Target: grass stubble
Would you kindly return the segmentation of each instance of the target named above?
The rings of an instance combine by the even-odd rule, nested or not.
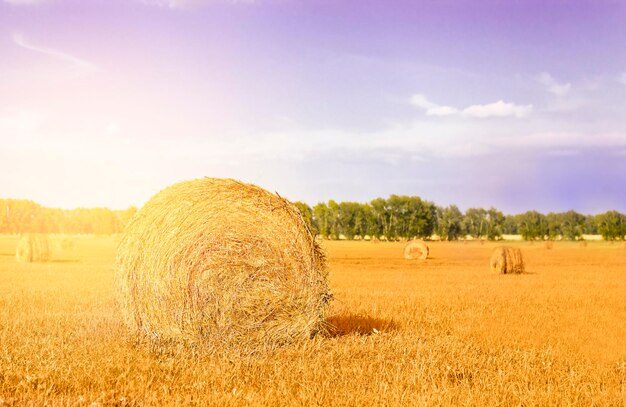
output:
[[[328,321],[336,327],[330,334],[254,356],[216,355],[186,345],[157,347],[141,342],[125,326],[114,295],[115,238],[77,238],[75,251],[57,253],[49,263],[16,263],[14,255],[16,237],[0,237],[0,405],[311,405],[626,405],[626,275],[626,250],[594,241],[583,250],[574,243],[561,243],[550,252],[522,243],[516,244],[524,250],[526,274],[506,276],[489,273],[489,260],[493,244],[430,243],[431,259],[420,264],[402,259],[403,243],[324,242],[329,256],[330,284],[336,299]]]

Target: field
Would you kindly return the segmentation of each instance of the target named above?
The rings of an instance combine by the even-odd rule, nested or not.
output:
[[[403,243],[323,242],[329,257],[330,281],[336,300],[329,321],[337,327],[333,334],[255,357],[209,356],[185,348],[151,349],[137,342],[122,324],[114,297],[115,238],[77,237],[75,250],[55,250],[52,263],[24,264],[15,262],[16,236],[0,237],[0,405],[181,405],[485,405],[626,405],[626,249],[620,244],[591,241],[586,248],[573,243],[557,242],[551,251],[539,244],[511,243],[523,250],[527,265],[526,275],[492,275],[487,263],[494,244],[431,242],[431,258],[424,262],[403,260]]]

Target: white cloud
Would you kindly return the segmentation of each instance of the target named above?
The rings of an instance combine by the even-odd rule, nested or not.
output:
[[[458,109],[448,106],[439,106],[437,107],[431,108],[426,111],[427,116],[428,115],[435,116],[446,116],[453,115],[457,113],[458,113]]]
[[[512,103],[507,103],[501,100],[494,103],[481,105],[473,105],[466,108],[462,111],[462,115],[466,117],[480,118],[499,117],[507,117],[512,116],[518,118],[524,118],[531,114],[533,107],[532,105],[516,105]]]
[[[425,109],[435,108],[439,106],[434,103],[429,101],[423,94],[416,94],[411,97],[410,101],[414,106]]]
[[[474,118],[505,117],[510,116],[518,118],[524,118],[531,114],[533,107],[532,105],[516,105],[512,103],[507,103],[501,100],[494,103],[481,105],[473,105],[466,108],[461,111],[455,107],[439,105],[430,101],[422,94],[416,94],[411,97],[410,101],[412,105],[425,110],[426,114],[430,116],[448,116],[460,114],[465,117]]]
[[[56,50],[32,45],[31,43],[27,41],[23,35],[19,33],[13,33],[13,42],[18,46],[28,50],[44,54],[69,63],[83,71],[92,71],[96,70],[96,66],[89,62],[69,54]]]
[[[567,83],[561,84],[556,81],[549,73],[543,71],[537,78],[538,82],[542,84],[546,89],[549,92],[555,95],[559,96],[563,96],[567,94],[571,89],[571,83]]]
[[[412,105],[426,110],[426,114],[432,116],[446,116],[453,115],[458,113],[458,109],[448,106],[444,106],[436,104],[430,101],[422,94],[414,94],[410,100]]]
[[[626,72],[624,72],[619,76],[618,81],[623,84],[626,85]]]

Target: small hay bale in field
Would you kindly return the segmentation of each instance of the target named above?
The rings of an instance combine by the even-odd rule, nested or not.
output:
[[[423,260],[427,259],[429,253],[429,249],[425,242],[418,240],[413,240],[408,243],[405,247],[404,252],[404,258],[408,260],[416,259]]]
[[[549,250],[553,249],[554,245],[554,241],[550,240],[548,240],[544,242],[544,248],[548,250]]]
[[[323,329],[331,295],[328,286],[324,255],[298,209],[289,201],[256,186],[229,179],[204,178],[179,183],[162,190],[148,201],[131,219],[121,239],[118,250],[117,273],[122,310],[130,327],[151,339],[165,342],[180,341],[201,344],[214,351],[229,349],[246,353],[267,349],[310,337]]]
[[[525,267],[523,257],[520,249],[507,246],[502,246],[495,248],[491,257],[490,262],[491,271],[500,274],[519,274],[524,272]]]
[[[75,250],[76,246],[76,242],[74,238],[69,236],[63,236],[59,243],[59,249],[67,251],[70,251]]]
[[[50,247],[47,235],[30,233],[29,234],[25,234],[20,237],[16,250],[16,259],[20,262],[45,262],[50,260]]]

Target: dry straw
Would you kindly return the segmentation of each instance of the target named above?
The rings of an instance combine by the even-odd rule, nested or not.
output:
[[[491,257],[490,262],[491,271],[500,274],[519,274],[524,272],[525,267],[523,257],[520,249],[507,246],[502,246],[495,248]]]
[[[308,338],[323,329],[330,298],[324,256],[297,208],[287,200],[258,187],[228,179],[205,178],[176,184],[157,193],[131,220],[120,242],[118,253],[118,276],[121,304],[127,323],[141,334],[158,341],[182,341],[205,345],[210,349],[220,351],[228,348],[249,353]]]
[[[429,249],[425,242],[418,240],[413,240],[408,243],[405,247],[404,252],[404,258],[408,260],[416,259],[423,260],[427,259],[429,253]]]
[[[16,250],[16,259],[20,262],[45,262],[50,260],[50,247],[48,237],[42,234],[36,234],[28,233],[30,234],[25,234],[20,237]]]

